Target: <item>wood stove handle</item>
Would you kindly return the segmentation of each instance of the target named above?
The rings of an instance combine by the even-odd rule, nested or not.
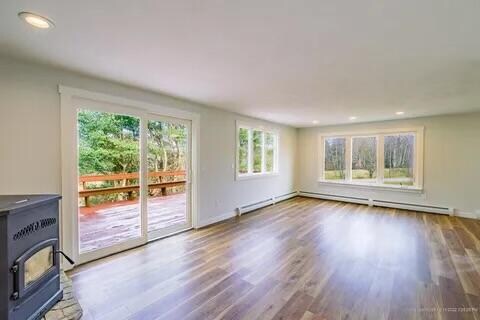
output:
[[[76,263],[62,251],[61,250],[57,250],[56,253],[58,253],[62,254],[65,259],[71,264],[73,265]]]

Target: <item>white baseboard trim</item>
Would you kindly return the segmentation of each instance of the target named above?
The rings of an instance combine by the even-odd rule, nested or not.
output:
[[[274,197],[274,203],[275,203],[290,199],[298,196],[298,191],[295,191],[288,193]]]
[[[247,212],[253,211],[285,200],[298,196],[298,191],[293,191],[291,192],[259,201],[252,204],[243,206],[238,208],[233,211],[222,214],[218,216],[213,217],[203,220],[201,220],[195,228],[198,229],[229,219],[238,215],[238,216]]]
[[[304,197],[314,198],[328,200],[338,201],[352,203],[370,205],[369,200],[368,198],[352,197],[335,195],[322,193],[308,192],[304,191],[300,191],[298,195]]]
[[[196,227],[196,229],[205,227],[231,218],[237,216],[237,211],[235,210],[233,211],[222,214],[218,216],[211,217],[207,219],[203,220],[200,221]]]
[[[301,191],[296,191],[270,198],[248,205],[240,207],[233,211],[225,213],[221,215],[202,220],[196,228],[201,228],[229,219],[238,215],[242,214],[262,208],[276,203],[282,201],[299,196],[344,202],[362,204],[372,206],[385,207],[408,210],[441,214],[461,217],[473,219],[480,219],[480,214],[456,210],[452,208],[428,205],[422,205],[376,200],[364,198],[343,196],[320,193]],[[242,210],[241,208],[246,208]]]
[[[475,214],[477,213],[461,211],[456,210],[454,214],[454,216],[465,218],[476,219],[480,219],[480,215]]]
[[[364,198],[330,194],[303,191],[299,191],[300,196],[323,199],[330,200],[340,201],[352,203],[363,204],[371,206],[385,207],[408,210],[441,214],[454,216],[456,211],[452,208],[443,207],[439,206],[418,204],[410,203],[398,202]]]
[[[276,203],[282,201],[286,200],[290,198],[295,197],[298,195],[298,191],[293,191],[288,193],[277,196],[273,196],[269,198],[258,201],[254,203],[244,205],[237,208],[238,215],[240,216],[245,213],[249,212],[268,206]]]

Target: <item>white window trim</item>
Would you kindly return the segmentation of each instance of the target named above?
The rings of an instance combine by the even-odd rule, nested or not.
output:
[[[236,148],[235,152],[236,156],[235,165],[235,180],[242,180],[260,178],[274,176],[279,176],[279,142],[280,138],[279,134],[279,130],[265,125],[252,122],[248,122],[237,120],[236,123],[236,145],[235,143]],[[248,173],[239,173],[239,149],[240,145],[239,138],[239,133],[241,128],[248,129]],[[253,172],[253,144],[252,142],[254,130],[258,131],[262,131],[262,172],[256,173]],[[272,172],[265,172],[265,133],[270,133],[275,136],[274,153],[274,167]]]
[[[424,127],[411,127],[409,128],[381,129],[345,132],[320,133],[318,141],[319,145],[319,169],[318,182],[322,184],[351,187],[356,187],[377,190],[384,190],[408,192],[423,192],[424,151]],[[405,186],[384,184],[380,182],[383,177],[384,155],[384,135],[391,135],[408,134],[406,133],[415,133],[415,147],[414,174],[415,180],[413,186]],[[372,137],[377,136],[377,178],[375,182],[369,181],[354,181],[351,179],[352,143],[354,137]],[[346,169],[345,180],[338,181],[328,180],[324,179],[325,165],[325,161],[324,157],[325,151],[325,138],[346,138],[346,151],[345,149]]]

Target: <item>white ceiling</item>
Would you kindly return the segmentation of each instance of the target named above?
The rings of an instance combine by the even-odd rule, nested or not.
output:
[[[358,116],[357,121],[372,121],[396,118],[395,112],[401,110],[409,117],[480,110],[480,0],[453,0],[337,0],[333,1],[309,0],[169,0],[101,0],[67,1],[1,0],[0,5],[0,53],[53,65],[196,101],[256,117],[297,126],[310,126],[315,119],[321,125],[349,122],[349,116]],[[24,10],[37,12],[55,20],[56,28],[47,32],[32,29],[17,18],[17,13]]]

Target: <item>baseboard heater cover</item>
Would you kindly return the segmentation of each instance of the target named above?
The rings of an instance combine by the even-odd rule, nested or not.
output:
[[[329,194],[312,192],[303,191],[299,191],[299,196],[311,197],[323,199],[328,200],[356,203],[361,204],[369,204],[369,199],[367,198],[355,197],[340,195]]]
[[[398,202],[379,200],[372,200],[373,205],[383,207],[388,207],[408,210],[428,212],[442,214],[450,215],[454,215],[454,209],[445,207],[426,205]]]
[[[240,216],[245,213],[256,210],[263,207],[274,204],[273,196],[272,198],[271,198],[254,203],[248,205],[242,206],[237,209],[238,213],[239,217]]]
[[[292,198],[297,196],[298,192],[297,191],[293,191],[285,194],[274,197],[274,201],[275,203],[278,202]]]
[[[425,205],[409,203],[380,200],[347,196],[330,194],[312,192],[300,191],[299,194],[301,196],[311,197],[323,199],[364,204],[372,206],[385,207],[408,210],[426,212],[442,214],[450,215],[454,215],[455,211],[453,208],[442,207],[438,206]]]
[[[278,196],[271,197],[254,203],[242,206],[237,208],[238,216],[240,216],[245,213],[253,211],[267,206],[275,204],[277,202],[281,201],[297,196],[297,192],[295,191],[293,192],[288,193]]]

